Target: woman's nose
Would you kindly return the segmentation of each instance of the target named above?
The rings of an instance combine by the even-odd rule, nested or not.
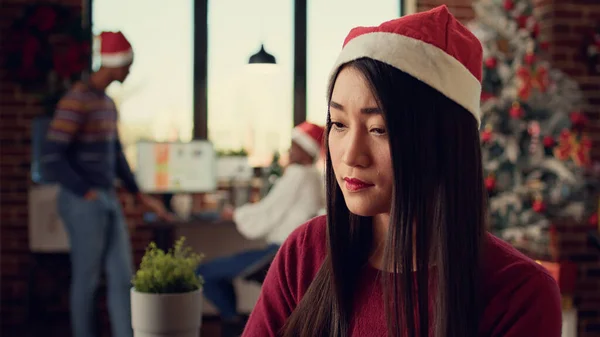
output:
[[[355,132],[349,132],[348,136],[344,140],[346,143],[344,154],[342,159],[344,163],[348,166],[353,167],[367,167],[370,162],[370,158],[368,146],[368,141],[362,133],[357,131]]]

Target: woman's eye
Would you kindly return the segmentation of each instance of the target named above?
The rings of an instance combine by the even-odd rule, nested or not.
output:
[[[375,134],[378,135],[384,135],[386,132],[386,130],[382,128],[372,128],[370,131]]]
[[[345,125],[341,123],[337,122],[331,122],[332,128],[333,129],[337,131],[341,131],[341,130],[345,129]]]

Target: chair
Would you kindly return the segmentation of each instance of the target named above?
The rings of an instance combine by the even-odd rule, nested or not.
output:
[[[250,266],[240,273],[239,277],[244,280],[256,283],[262,285],[265,279],[267,273],[274,259],[277,252],[275,251],[267,255],[259,261]]]

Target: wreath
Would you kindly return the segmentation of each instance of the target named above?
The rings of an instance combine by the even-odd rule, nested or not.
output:
[[[79,79],[83,72],[90,68],[91,52],[91,30],[82,28],[81,13],[74,8],[54,4],[38,3],[27,7],[22,17],[14,22],[7,37],[7,68],[12,79],[19,84],[20,91],[26,94],[38,95],[53,105],[56,101],[73,82]]]

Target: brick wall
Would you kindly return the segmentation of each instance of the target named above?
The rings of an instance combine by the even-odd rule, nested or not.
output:
[[[1,273],[0,314],[0,336],[25,336],[27,281],[31,259],[28,249],[28,211],[27,207],[28,189],[31,185],[29,176],[31,133],[31,120],[44,112],[40,102],[34,98],[19,94],[18,83],[10,80],[5,68],[5,55],[0,53],[0,222],[0,269]],[[42,267],[36,275],[36,287],[32,290],[36,299],[34,306],[40,317],[50,324],[53,320],[62,322],[63,327],[68,319],[68,293],[69,269],[68,256],[51,256],[42,261]],[[0,50],[4,50],[10,43],[10,24],[21,16],[26,5],[33,2],[22,0],[3,0],[0,4]],[[136,263],[138,263],[145,247],[150,239],[150,233],[142,228],[132,230],[132,241]],[[132,225],[141,222],[141,211],[134,208],[130,197],[122,193],[123,204],[128,221]],[[71,7],[75,11],[81,11],[81,0],[49,0],[50,3],[57,3]],[[105,316],[105,305],[100,305],[101,316]],[[51,326],[41,327],[47,331],[53,331]],[[101,291],[99,297],[104,297]]]
[[[28,219],[27,208],[27,196],[30,155],[30,120],[42,112],[41,107],[33,100],[15,96],[17,83],[8,80],[5,67],[0,70],[0,111],[1,115],[0,130],[0,239],[0,269],[2,274],[1,287],[0,316],[2,328],[0,334],[7,336],[16,336],[15,328],[24,321],[25,313],[26,284],[29,258],[28,253],[27,223]],[[5,49],[9,42],[9,27],[13,21],[21,16],[26,1],[7,0],[2,2],[0,12],[0,49]],[[62,2],[75,8],[80,5],[74,1],[66,0]],[[5,54],[0,54],[3,66]]]
[[[600,76],[588,73],[582,52],[583,35],[600,23],[600,1],[596,0],[535,0],[537,14],[541,22],[541,34],[550,42],[549,57],[553,66],[565,72],[578,82],[588,103],[585,110],[590,119],[589,129],[593,142],[592,155],[595,161],[600,161]],[[560,258],[577,262],[578,274],[577,292],[574,296],[575,303],[579,311],[579,337],[600,336],[600,255],[587,241],[587,223],[579,223],[566,222],[557,225],[560,243]],[[454,15],[465,22],[473,18],[474,14],[471,8],[472,0],[417,0],[417,11],[423,11],[445,3]]]
[[[593,141],[592,156],[596,161],[600,160],[600,75],[589,74],[582,50],[582,43],[585,35],[592,29],[600,25],[600,2],[596,0],[575,0],[569,1],[555,0],[553,1],[542,1],[539,7],[543,17],[544,33],[550,43],[549,53],[553,65],[568,74],[578,82],[583,92],[587,102],[585,112],[590,118],[588,129]],[[600,336],[600,254],[590,246],[586,239],[586,223],[558,227],[561,241],[561,254],[563,258],[577,262],[579,272],[575,302],[579,311],[579,336]]]
[[[467,22],[474,18],[474,12],[471,6],[473,0],[416,0],[417,4],[417,12],[425,11],[440,5],[446,4],[453,15],[457,17],[461,22]]]

